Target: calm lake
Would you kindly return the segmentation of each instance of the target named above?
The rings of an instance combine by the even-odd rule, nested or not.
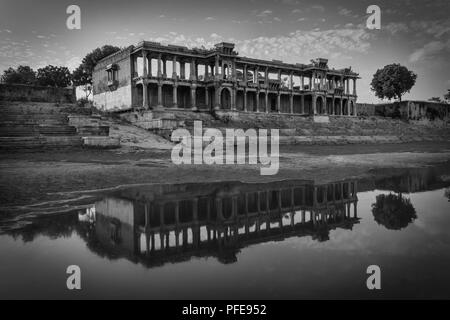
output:
[[[55,201],[2,209],[4,213],[0,218],[0,298],[139,298],[162,299],[222,299],[381,298],[450,298],[450,170],[447,166],[404,170],[387,175],[385,171],[373,172],[373,178],[351,179],[324,184],[309,180],[294,180],[252,184],[236,182],[130,186],[104,190],[55,195]],[[66,269],[70,264],[81,267],[81,291],[68,291]],[[367,290],[367,268],[370,264],[381,267],[381,290]]]

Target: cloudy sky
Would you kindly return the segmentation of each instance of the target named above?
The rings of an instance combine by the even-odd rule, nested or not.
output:
[[[427,99],[434,96],[442,96],[450,87],[450,0],[400,0],[392,1],[370,0],[228,0],[224,1],[208,0],[137,0],[112,0],[108,1],[96,0],[46,1],[0,0],[0,71],[23,64],[36,68],[49,64],[68,66],[71,70],[78,65],[84,55],[96,47],[106,44],[125,46],[145,40],[184,45],[189,47],[202,46],[209,47],[220,41],[236,42],[237,51],[244,56],[266,59],[275,59],[291,62],[308,63],[312,59],[319,57],[328,58],[330,66],[338,68],[351,66],[362,78],[358,84],[359,102],[378,102],[369,88],[371,77],[378,68],[390,63],[401,63],[418,74],[417,84],[404,99]],[[366,26],[366,9],[371,3],[381,7],[381,30],[369,30]],[[69,30],[66,26],[67,17],[66,10],[71,3],[81,7],[81,30]]]

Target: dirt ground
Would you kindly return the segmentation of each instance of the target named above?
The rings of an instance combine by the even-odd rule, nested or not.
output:
[[[171,162],[169,149],[142,149],[127,147],[115,150],[75,150],[23,153],[4,153],[0,155],[0,212],[6,212],[13,207],[53,200],[57,197],[67,197],[67,192],[96,190],[132,184],[155,183],[209,182],[231,180],[247,182],[255,182],[291,179],[312,179],[319,183],[331,182],[336,180],[369,176],[372,169],[391,169],[424,166],[440,163],[450,162],[450,142],[440,143],[428,143],[381,145],[308,146],[280,146],[280,167],[277,175],[261,176],[258,165],[176,165]]]

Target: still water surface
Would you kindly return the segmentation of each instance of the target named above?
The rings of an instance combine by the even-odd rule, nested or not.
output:
[[[71,195],[70,199],[15,208],[19,214],[0,220],[0,298],[77,298],[228,299],[371,298],[450,298],[450,176],[446,167],[403,171],[388,178],[354,179],[322,184],[309,180],[298,180],[251,184],[232,182],[208,184],[144,185]],[[79,265],[82,273],[82,291],[69,291],[66,287],[66,268],[70,265]],[[371,291],[366,288],[367,267],[374,264],[381,267],[381,290]]]

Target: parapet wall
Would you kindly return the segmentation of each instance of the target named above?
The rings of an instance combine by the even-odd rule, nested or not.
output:
[[[64,88],[48,87],[34,86],[18,84],[0,84],[0,101],[19,101],[38,102],[61,103],[75,103],[76,99],[75,88]]]
[[[358,115],[363,116],[378,116],[392,118],[399,118],[405,120],[436,121],[439,120],[446,121],[450,121],[450,104],[430,102],[426,101],[403,101],[399,102],[380,104],[357,104]]]

